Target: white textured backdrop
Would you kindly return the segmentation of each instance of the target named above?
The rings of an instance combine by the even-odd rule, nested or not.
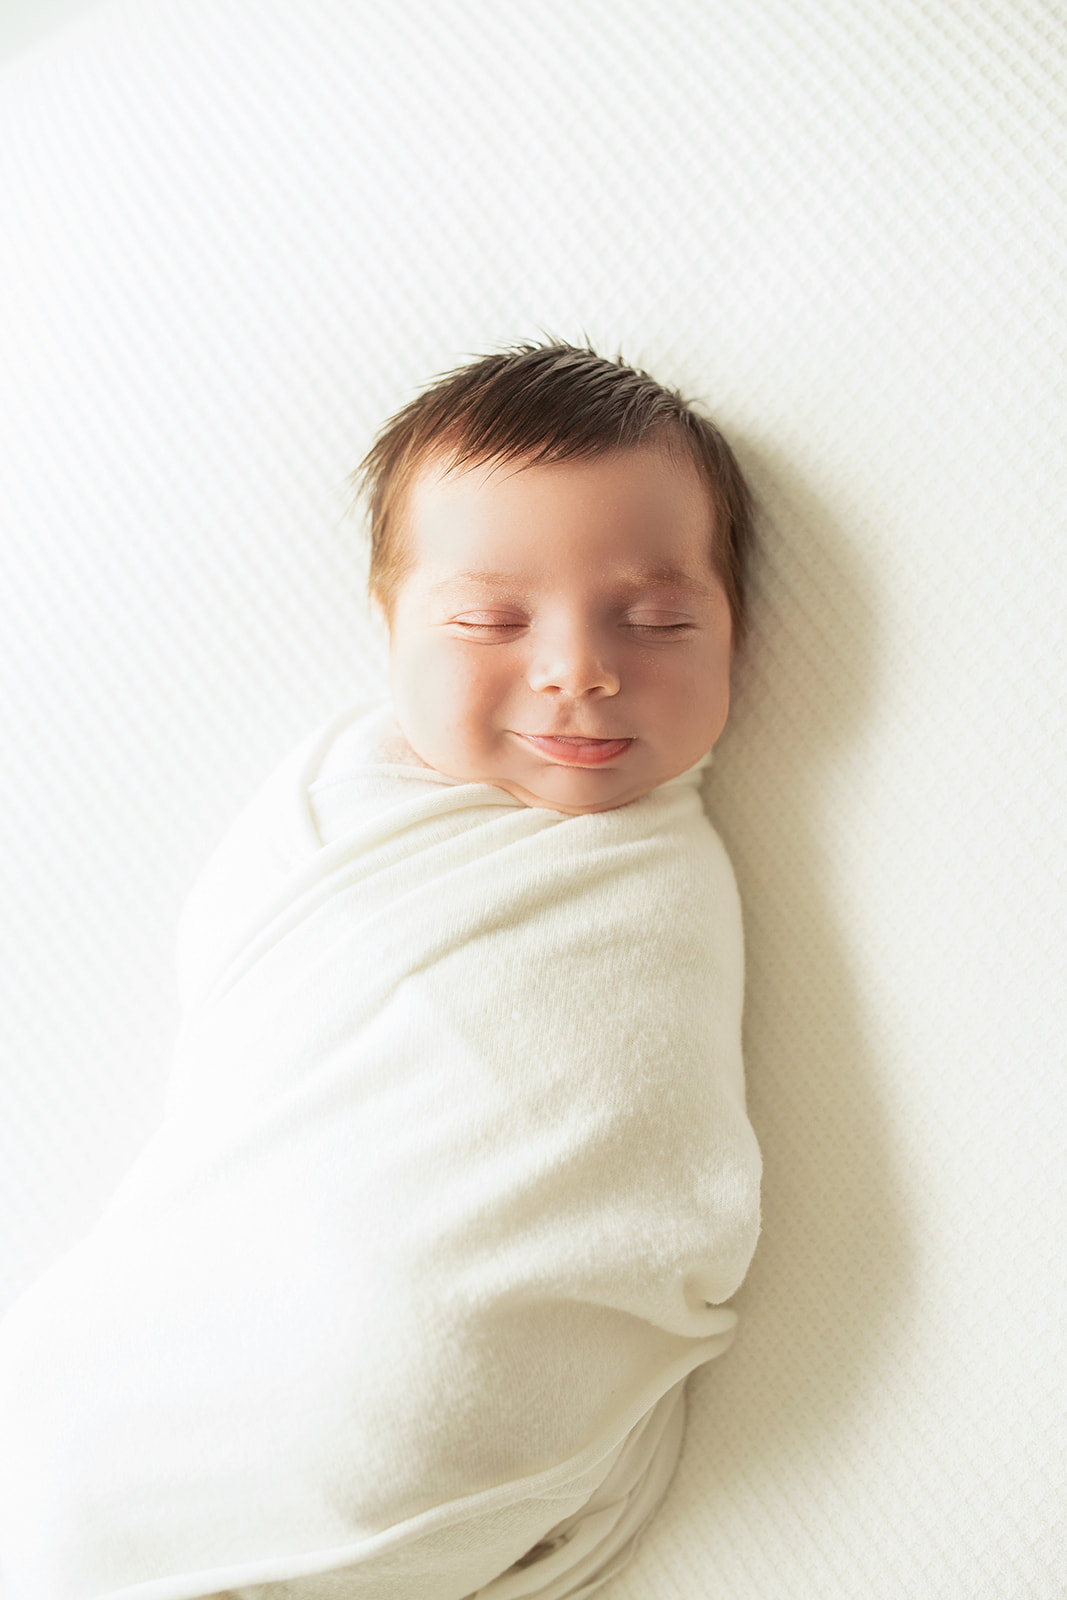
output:
[[[538,329],[594,340],[701,398],[735,443],[764,509],[753,637],[707,796],[738,868],[748,927],[747,1053],[751,1108],[766,1156],[765,1225],[734,1350],[694,1379],[687,1450],[668,1500],[611,1600],[1060,1599],[1064,1591],[1064,953],[1064,90],[1067,8],[1051,0],[389,0],[148,0],[101,8],[14,58],[0,77],[2,502],[0,946],[0,1293],[5,1303],[85,1229],[157,1117],[175,1015],[170,940],[182,895],[226,823],[281,753],[312,723],[384,683],[383,642],[365,615],[360,531],[344,520],[345,480],[381,419],[440,368]]]

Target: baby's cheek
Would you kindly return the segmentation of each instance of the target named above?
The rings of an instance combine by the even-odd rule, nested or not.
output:
[[[725,722],[729,707],[730,687],[730,663],[728,653],[718,648],[708,647],[685,674],[680,684],[676,703],[681,710],[677,720],[677,735],[685,742],[695,739],[705,751],[718,737]]]
[[[493,761],[496,735],[494,710],[497,699],[496,674],[480,652],[451,637],[420,636],[396,651],[393,661],[393,701],[398,721],[418,754],[431,765],[450,776],[470,779],[490,776],[485,767]]]
[[[464,658],[453,680],[453,686],[456,702],[462,704],[465,716],[472,733],[479,733],[487,737],[494,735],[506,710],[510,677],[494,650],[469,647],[464,653]]]
[[[432,765],[439,765],[439,756],[436,745],[443,736],[450,737],[450,715],[455,699],[447,657],[433,636],[420,633],[395,638],[391,649],[390,672],[394,709],[398,720],[408,738],[420,755]]]
[[[515,723],[514,715],[509,715],[509,684],[498,663],[485,659],[489,652],[474,652],[474,659],[464,663],[462,672],[452,677],[448,696],[454,728],[468,760],[479,765],[479,775],[488,778],[503,775],[500,769],[513,749],[506,730]]]

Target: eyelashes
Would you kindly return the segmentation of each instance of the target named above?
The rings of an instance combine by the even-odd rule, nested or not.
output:
[[[526,627],[525,622],[465,622],[458,618],[454,618],[457,627],[477,630],[478,634],[508,634],[518,627]]]
[[[694,625],[688,622],[680,622],[669,624],[644,624],[634,623],[626,624],[632,631],[650,635],[678,635],[692,630]]]

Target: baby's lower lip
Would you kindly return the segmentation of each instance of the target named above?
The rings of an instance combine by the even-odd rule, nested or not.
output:
[[[578,766],[598,766],[620,756],[634,742],[631,738],[611,740],[591,740],[519,734],[519,737],[553,759],[558,764]]]

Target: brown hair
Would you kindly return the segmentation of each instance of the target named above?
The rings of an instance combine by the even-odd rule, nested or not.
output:
[[[410,568],[410,555],[400,534],[404,493],[414,476],[431,457],[444,452],[451,468],[524,457],[547,463],[653,443],[683,441],[708,488],[716,535],[711,559],[729,600],[735,646],[745,632],[744,571],[752,534],[752,499],[736,459],[719,430],[673,390],[622,361],[603,358],[590,348],[552,340],[541,345],[523,344],[475,360],[440,377],[387,421],[354,475],[354,483],[370,507],[371,556],[368,588],[389,617],[397,587]]]

